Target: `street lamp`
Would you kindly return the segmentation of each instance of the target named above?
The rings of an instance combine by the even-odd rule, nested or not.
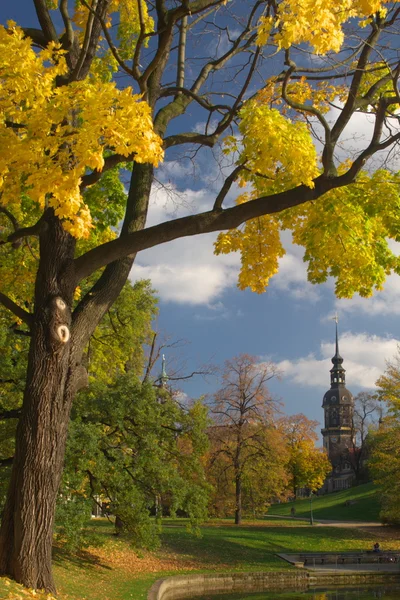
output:
[[[311,490],[310,493],[310,525],[313,525],[314,523],[313,517],[312,504],[312,496],[313,494]]]

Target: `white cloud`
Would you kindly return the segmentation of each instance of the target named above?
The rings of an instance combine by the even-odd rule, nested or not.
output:
[[[315,303],[320,299],[320,294],[317,287],[309,283],[307,279],[307,267],[301,258],[290,250],[279,260],[279,272],[271,281],[272,288],[287,292],[293,297],[300,300],[304,299],[308,302]]]
[[[340,336],[340,353],[344,360],[343,365],[347,372],[346,383],[351,390],[352,385],[364,388],[375,388],[375,382],[384,370],[386,365],[385,361],[392,358],[396,352],[399,341],[395,338],[383,337],[361,333],[346,332]],[[329,371],[332,367],[331,358],[335,353],[333,341],[321,343],[319,358],[313,354],[293,360],[284,360],[277,364],[283,372],[283,377],[291,380],[291,382],[310,387],[327,387],[329,380]]]
[[[217,234],[212,233],[179,239],[141,252],[137,258],[131,274],[131,279],[149,278],[163,300],[195,305],[203,305],[210,309],[214,308],[221,295],[228,289],[236,286],[240,265],[240,253],[234,253],[217,256],[213,254],[213,244]],[[201,189],[197,190],[189,189],[179,191],[171,185],[158,188],[152,195],[147,225],[151,226],[167,220],[210,209],[216,196],[212,190]],[[288,252],[280,261],[279,273],[271,279],[271,290],[283,291],[296,299],[314,303],[320,298],[319,289],[308,282],[306,266],[302,259],[303,249],[292,244],[290,232],[283,232],[283,242]],[[226,310],[218,312],[220,317],[228,318]],[[206,318],[202,314],[199,319]]]
[[[131,279],[149,278],[163,300],[196,305],[210,305],[228,288],[236,284],[239,267],[239,256],[235,254],[218,256],[213,255],[213,242],[217,234],[206,234],[199,236],[192,236],[175,240],[166,244],[157,246],[140,253],[131,272]],[[152,195],[148,221],[149,227],[167,219],[180,217],[191,213],[208,209],[213,200],[213,195],[206,190],[195,190],[187,189],[179,193],[174,188],[170,189],[161,188]]]

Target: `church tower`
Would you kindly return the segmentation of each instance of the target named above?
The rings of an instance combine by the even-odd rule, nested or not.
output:
[[[343,366],[343,359],[339,354],[338,331],[338,320],[336,315],[336,350],[332,360],[333,366],[330,371],[331,385],[330,389],[325,393],[322,406],[324,410],[324,427],[321,431],[323,438],[323,444],[334,469],[326,483],[327,491],[333,491],[350,487],[352,482],[353,476],[348,457],[353,445],[352,419],[354,408],[353,396],[345,386],[345,370]]]

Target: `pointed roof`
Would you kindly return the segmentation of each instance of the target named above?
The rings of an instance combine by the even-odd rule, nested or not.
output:
[[[341,356],[339,352],[338,331],[338,318],[337,313],[334,318],[336,325],[336,343],[335,354],[332,358],[331,360],[334,366],[332,370],[331,368],[331,373],[334,371],[345,371],[345,369],[341,366],[343,362],[343,358]]]
[[[323,405],[324,406],[331,404],[353,404],[353,399],[352,394],[345,388],[345,370],[342,365],[343,359],[339,352],[338,327],[338,318],[336,314],[334,318],[336,324],[335,339],[335,355],[331,358],[333,366],[330,371],[331,379],[331,387],[324,396]]]
[[[162,356],[162,369],[161,374],[159,379],[161,383],[161,386],[164,387],[167,383],[169,378],[166,371],[166,361],[164,353]]]

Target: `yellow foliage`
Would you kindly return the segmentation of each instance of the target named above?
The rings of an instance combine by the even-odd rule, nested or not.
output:
[[[393,271],[398,272],[400,265],[399,258],[393,254],[387,242],[387,237],[399,239],[400,228],[399,205],[399,196],[394,182],[400,178],[385,171],[378,171],[372,177],[365,173],[361,173],[356,183],[351,186],[336,189],[328,193],[317,203],[309,203],[284,212],[280,217],[283,228],[291,229],[293,233],[293,241],[305,248],[304,260],[308,261],[308,278],[313,283],[321,283],[331,276],[336,278],[336,293],[338,297],[350,297],[357,291],[364,297],[370,296],[374,289],[381,290],[388,274]]]
[[[276,187],[279,183],[282,189],[302,184],[314,187],[313,179],[318,175],[316,150],[306,124],[299,122],[293,122],[257,98],[246,102],[239,115],[240,119],[239,129],[243,137],[243,150],[241,156],[241,162],[245,162],[249,173],[248,180],[254,182],[259,181],[263,177],[262,188],[268,187],[268,182]]]
[[[361,27],[366,25],[366,18],[375,13],[379,12],[383,18],[386,13],[385,4],[389,4],[389,0],[283,0],[278,7],[277,17],[274,23],[272,17],[261,17],[259,24],[257,43],[261,45],[265,44],[269,38],[272,27],[276,27],[278,31],[274,36],[274,41],[278,47],[288,49],[291,45],[305,43],[310,44],[316,54],[323,55],[331,51],[339,52],[342,46],[344,35],[342,27],[345,22],[352,18],[359,18]]]
[[[62,220],[66,230],[76,237],[88,237],[91,225],[89,208],[84,204],[80,191],[81,179],[87,169],[101,170],[104,164],[103,154],[106,149],[127,157],[134,154],[136,162],[150,162],[156,166],[163,157],[162,142],[153,129],[150,108],[138,95],[133,95],[130,87],[121,91],[112,83],[89,80],[75,82],[67,86],[55,87],[56,77],[66,74],[66,66],[63,52],[54,42],[38,53],[34,52],[21,29],[10,23],[8,29],[0,26],[0,52],[3,57],[0,73],[0,113],[0,188],[3,205],[16,205],[24,193],[43,207],[48,204]]]
[[[261,293],[265,291],[270,279],[278,270],[278,258],[283,256],[285,252],[280,241],[279,225],[274,216],[264,216],[249,221],[244,225],[243,230],[237,229],[224,233],[220,233],[215,244],[215,254],[224,254],[234,251],[240,251],[242,265],[238,282],[238,287],[245,290],[248,286],[254,292]]]

